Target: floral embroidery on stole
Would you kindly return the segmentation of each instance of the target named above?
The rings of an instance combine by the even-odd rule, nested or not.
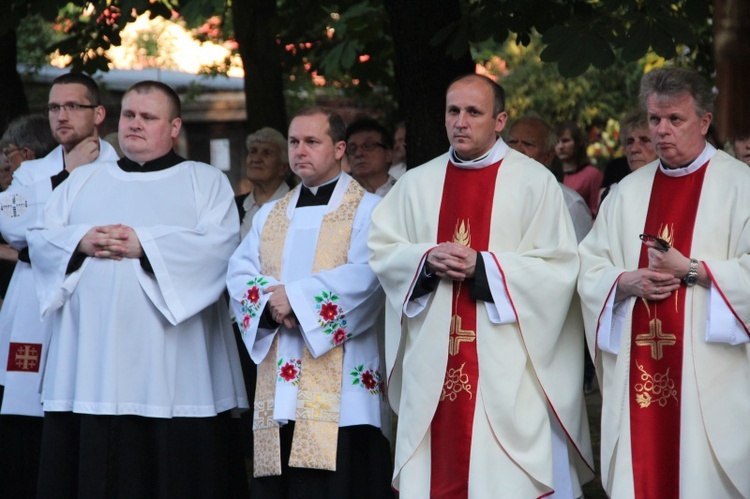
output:
[[[342,381],[343,349],[338,347],[315,359],[304,345],[299,378],[295,426],[289,466],[335,471]],[[275,388],[277,376],[278,333],[274,338],[269,353],[259,366],[254,407],[254,477],[281,475],[279,424],[273,419]],[[335,268],[346,263],[354,218],[365,190],[353,179],[348,185],[341,204],[336,210],[325,215],[322,222],[316,248],[313,273]],[[288,206],[294,195],[293,191],[278,202],[271,211],[261,233],[260,252],[261,272],[280,280],[284,245],[290,222],[287,213]]]

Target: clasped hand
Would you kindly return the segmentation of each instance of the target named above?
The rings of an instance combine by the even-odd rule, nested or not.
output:
[[[99,258],[107,258],[120,261],[124,258],[139,258],[143,256],[143,249],[136,233],[131,227],[120,224],[94,227],[87,232],[79,243],[78,250],[87,255]]]
[[[665,252],[659,251],[654,244],[649,243],[648,254],[649,264],[647,268],[643,268],[623,273],[618,282],[617,300],[629,296],[635,296],[654,301],[662,300],[668,297],[679,288],[681,280],[688,272],[690,265],[690,260],[672,246]]]
[[[426,264],[428,271],[441,277],[447,277],[453,280],[462,281],[473,277],[475,272],[476,260],[478,255],[476,251],[469,247],[451,242],[445,242],[432,249],[428,254]]]
[[[274,321],[285,326],[290,329],[296,327],[297,321],[287,295],[283,284],[278,284],[269,286],[264,289],[264,294],[272,293],[267,303],[269,310]]]

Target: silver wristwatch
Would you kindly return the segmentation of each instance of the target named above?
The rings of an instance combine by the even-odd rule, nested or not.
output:
[[[698,280],[698,262],[695,258],[690,258],[690,266],[687,274],[682,279],[688,287],[694,286]]]

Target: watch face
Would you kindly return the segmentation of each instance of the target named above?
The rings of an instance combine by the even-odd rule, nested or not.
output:
[[[696,284],[698,279],[697,275],[690,275],[685,278],[685,280],[686,284],[691,285],[691,286]]]

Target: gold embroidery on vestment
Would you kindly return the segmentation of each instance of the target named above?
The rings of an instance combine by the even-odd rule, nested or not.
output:
[[[476,334],[474,331],[461,329],[462,319],[458,314],[452,316],[450,326],[449,353],[452,357],[458,354],[462,342],[474,342],[476,338]]]
[[[289,462],[290,466],[335,471],[342,376],[343,348],[334,348],[317,359],[312,356],[307,348],[303,347],[302,363],[304,370],[300,375],[295,425]],[[254,412],[254,477],[281,475],[279,431],[273,413],[277,374],[276,366],[279,337],[278,333],[273,339],[271,349],[259,367]],[[316,247],[313,273],[334,268],[346,263],[350,244],[353,221],[364,191],[358,183],[351,180],[344,194],[341,205],[335,210],[326,214],[323,219]],[[260,259],[262,273],[281,280],[283,251],[290,223],[287,211],[296,191],[292,191],[272,208],[261,232]]]
[[[464,220],[459,219],[456,223],[456,226],[454,230],[453,241],[454,243],[462,245],[469,247],[471,243],[470,227],[470,223],[468,219]]]
[[[451,317],[449,337],[449,353],[452,357],[458,354],[462,342],[471,342],[475,341],[476,337],[475,331],[462,329],[462,319],[457,313]],[[454,302],[454,310],[458,310],[458,302],[462,289],[462,282],[458,281],[456,285],[457,285]]]
[[[460,393],[464,391],[469,394],[470,399],[473,398],[472,387],[469,381],[469,376],[463,372],[464,363],[458,368],[452,368],[447,371],[445,378],[443,387],[440,398],[440,403],[447,399],[451,402],[455,401]]]
[[[636,346],[643,346],[650,347],[652,358],[659,360],[663,358],[663,346],[675,346],[677,337],[673,334],[669,334],[662,331],[662,321],[657,318],[649,320],[649,332],[638,334],[635,339]]]
[[[641,372],[640,378],[641,382],[634,385],[636,393],[636,401],[639,405],[641,409],[648,408],[651,404],[655,403],[664,408],[672,397],[678,403],[674,380],[670,379],[668,368],[664,374],[659,373],[649,374],[636,360],[636,366]]]
[[[670,246],[674,246],[674,224],[661,224],[657,236],[667,242]]]

